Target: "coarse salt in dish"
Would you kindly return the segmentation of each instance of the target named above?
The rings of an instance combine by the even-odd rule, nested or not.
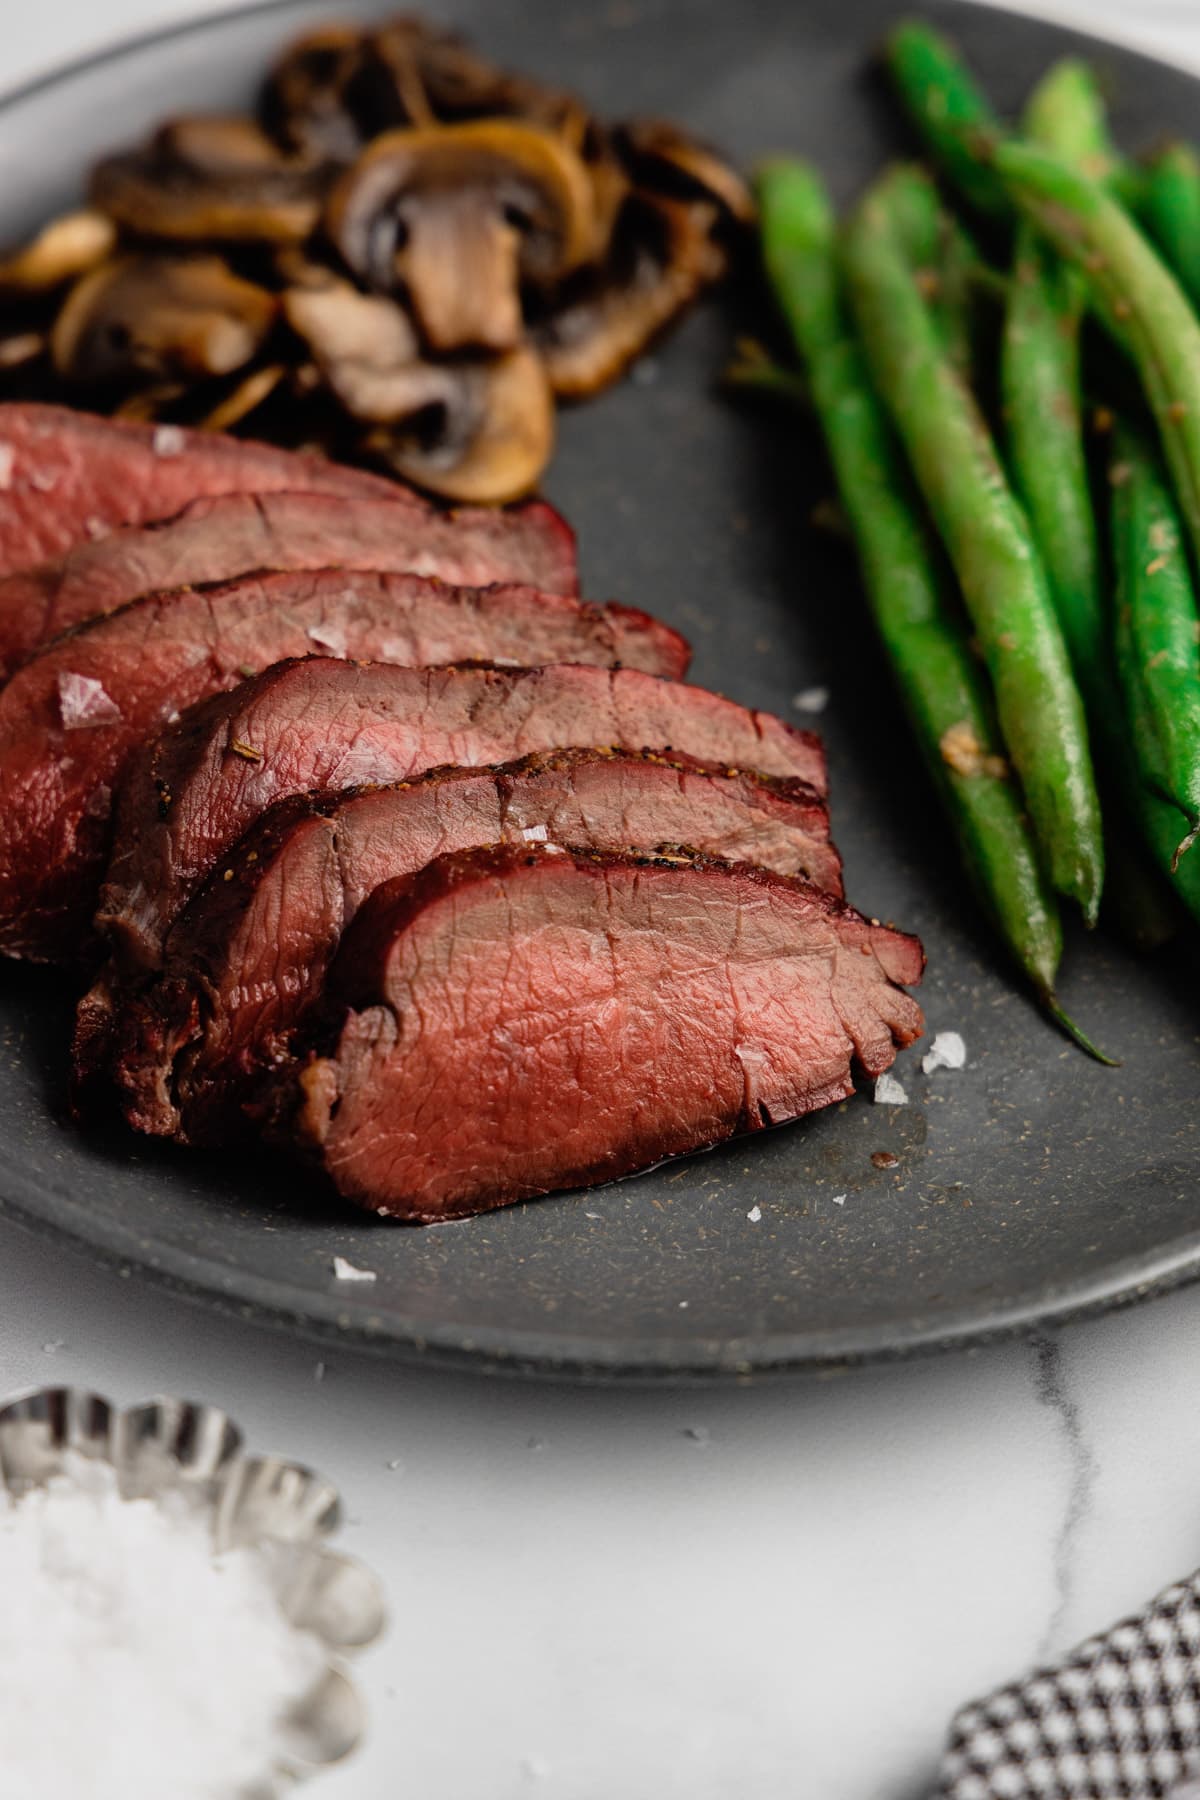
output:
[[[70,1388],[44,1388],[0,1406],[0,1796],[10,1800],[273,1800],[354,1747],[362,1733],[362,1709],[350,1680],[331,1655],[372,1643],[383,1627],[382,1595],[371,1572],[326,1545],[341,1513],[335,1488],[300,1464],[244,1453],[238,1427],[218,1409],[166,1397],[120,1412],[102,1397]]]
[[[286,1718],[325,1672],[326,1650],[314,1633],[297,1631],[281,1611],[263,1552],[244,1546],[214,1557],[209,1511],[185,1492],[122,1500],[113,1468],[69,1452],[64,1472],[15,1500],[0,1495],[0,1591],[4,1596],[5,1631],[0,1635],[0,1727],[6,1800],[44,1800],[53,1795],[94,1800],[223,1800],[262,1778],[287,1747]]]

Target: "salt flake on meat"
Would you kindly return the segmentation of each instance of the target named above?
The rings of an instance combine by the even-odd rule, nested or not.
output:
[[[156,455],[162,457],[176,456],[182,453],[186,443],[185,435],[180,426],[165,424],[156,427],[153,436],[153,450]]]
[[[334,619],[308,628],[307,635],[312,642],[339,658],[346,655],[347,641],[344,627]]]
[[[60,671],[57,682],[60,713],[64,730],[86,729],[117,723],[122,717],[120,709],[98,680],[74,672]]]

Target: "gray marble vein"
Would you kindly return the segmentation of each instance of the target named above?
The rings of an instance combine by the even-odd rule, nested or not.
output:
[[[1060,1337],[1056,1333],[1036,1336],[1030,1341],[1035,1360],[1034,1384],[1037,1401],[1054,1413],[1067,1459],[1068,1475],[1065,1505],[1053,1540],[1053,1597],[1051,1610],[1037,1646],[1036,1659],[1040,1661],[1063,1647],[1058,1639],[1073,1598],[1076,1539],[1081,1526],[1089,1516],[1098,1473],[1098,1461],[1089,1442],[1080,1405],[1066,1378]]]

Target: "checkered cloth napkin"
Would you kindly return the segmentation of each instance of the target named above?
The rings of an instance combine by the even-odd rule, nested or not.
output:
[[[940,1774],[936,1800],[1200,1800],[1200,1575],[1166,1590],[1143,1612],[1085,1643],[1064,1660],[963,1709],[954,1719]]]

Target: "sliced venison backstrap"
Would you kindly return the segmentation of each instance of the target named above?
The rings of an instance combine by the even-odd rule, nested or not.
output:
[[[877,1076],[924,1027],[920,1008],[897,984],[919,981],[924,961],[917,940],[874,925],[810,884],[741,866],[653,862],[527,846],[452,854],[377,890],[357,913],[330,977],[328,1044],[304,1066],[279,1078],[274,1125],[316,1157],[344,1197],[380,1213],[421,1222],[463,1216],[559,1189],[601,1182],[828,1105],[852,1091],[851,1060]]]
[[[421,517],[440,516],[431,503],[391,479],[261,443],[167,425],[146,425],[108,419],[63,407],[13,402],[0,405],[0,576],[60,557],[75,543],[100,537],[112,529],[170,517],[199,496],[234,493],[313,492],[403,500]],[[552,508],[537,502],[520,509],[543,533],[554,579],[538,582],[554,591],[574,592],[574,538],[570,528]]]
[[[291,793],[407,779],[441,765],[477,766],[511,761],[539,751],[575,747],[674,750],[706,761],[805,781],[824,796],[825,760],[819,740],[770,714],[753,712],[709,691],[635,671],[560,664],[535,669],[362,667],[318,658],[281,664],[229,694],[217,696],[163,733],[132,770],[121,797],[110,865],[97,919],[123,972],[159,966],[164,934],[194,892],[265,808]]]
[[[507,661],[566,659],[610,665],[660,650],[660,666],[675,667],[681,642],[672,632],[622,608],[606,609],[525,588],[455,589],[414,576],[329,571],[258,576],[221,586],[147,597],[54,641],[0,691],[0,887],[0,952],[38,960],[69,960],[83,949],[109,845],[113,790],[140,746],[181,710],[283,659],[320,651],[322,667],[333,655],[417,666],[462,658]],[[255,767],[262,756],[251,740],[240,748],[228,750],[236,766]],[[304,742],[325,726],[307,723],[301,710],[284,724]]]
[[[337,569],[416,573],[467,587],[520,582],[554,593],[576,594],[577,578],[573,541],[558,515],[539,501],[506,510],[478,508],[441,511],[401,488],[392,496],[292,492],[220,494],[195,500],[174,517],[75,544],[62,558],[0,578],[0,679],[60,632],[156,590],[218,582],[259,571]]]
[[[169,932],[161,974],[132,993],[112,1034],[110,1074],[129,1123],[144,1131],[195,1142],[222,1143],[247,1126],[241,1109],[259,1090],[264,1072],[278,1067],[323,989],[325,975],[346,927],[372,889],[452,851],[498,843],[549,842],[611,851],[696,852],[806,876],[837,895],[841,892],[840,860],[829,838],[826,805],[807,785],[629,752],[574,750],[536,756],[502,768],[440,770],[412,781],[373,789],[293,797],[270,807],[231,852],[232,880],[211,876]],[[83,1001],[80,1014],[80,1050],[94,1062],[94,1025],[107,1009],[103,987]]]

